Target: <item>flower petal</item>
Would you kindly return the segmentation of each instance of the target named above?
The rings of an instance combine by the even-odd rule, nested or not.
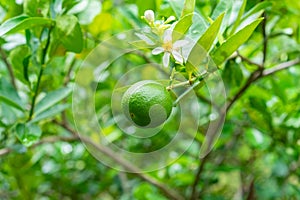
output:
[[[170,54],[169,52],[165,52],[163,58],[163,65],[164,67],[168,67],[169,66]]]
[[[153,55],[157,55],[165,51],[164,50],[162,47],[158,47],[154,49],[153,48],[152,53]]]
[[[172,53],[173,56],[176,61],[181,64],[183,63],[183,58],[181,54],[177,51],[173,50]]]
[[[177,41],[173,44],[174,49],[175,48],[177,48],[182,47],[188,44],[190,42],[186,40],[179,40]]]
[[[170,30],[166,30],[164,34],[164,38],[163,36],[164,40],[163,38],[164,43],[172,42],[172,31]]]

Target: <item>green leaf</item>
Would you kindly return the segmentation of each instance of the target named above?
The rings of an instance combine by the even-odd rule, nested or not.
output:
[[[179,39],[188,31],[191,26],[193,22],[193,13],[190,13],[181,18],[180,19],[176,24],[173,30],[172,35],[173,41],[175,41]]]
[[[261,18],[254,21],[229,38],[218,48],[212,53],[212,57],[216,65],[220,65],[221,64],[230,56],[243,44],[248,40],[258,25],[263,19],[264,18]]]
[[[61,42],[65,48],[69,51],[76,52],[74,53],[79,53],[82,51],[83,47],[83,37],[82,32],[80,26],[76,17],[72,15],[65,15],[61,16],[56,17],[56,25],[54,29],[54,31],[55,39]]]
[[[62,88],[48,93],[42,100],[38,102],[35,108],[34,113],[36,115],[37,115],[42,112],[46,110],[60,101],[66,97],[70,94],[71,90],[70,88]]]
[[[17,92],[13,86],[6,80],[7,79],[2,78],[0,80],[0,100],[9,105],[19,110],[24,111],[25,106],[19,96]]]
[[[182,9],[184,6],[184,2],[181,0],[171,0],[173,1],[168,1],[172,8],[175,13],[176,17],[179,18],[180,18],[180,17],[182,13]]]
[[[211,25],[206,31],[200,38],[197,43],[199,45],[203,47],[207,52],[209,51],[219,32],[225,13],[222,13]]]
[[[16,136],[20,141],[21,143],[27,147],[28,147],[34,144],[34,143],[38,141],[42,134],[42,132],[39,126],[38,125],[29,123],[25,124],[21,123],[23,124],[17,124],[15,130]]]
[[[233,0],[221,0],[218,4],[214,10],[212,15],[211,18],[214,19],[215,19],[223,13],[226,12],[227,14],[225,15],[229,14],[228,18],[229,16],[230,18],[230,11],[232,8]]]
[[[244,14],[243,18],[240,20],[243,21],[245,20],[249,17],[254,14],[259,12],[260,11],[269,7],[272,6],[272,2],[268,1],[263,1],[265,2],[261,2],[255,5],[251,10]]]
[[[39,122],[39,121],[50,118],[60,113],[66,109],[70,107],[69,106],[68,104],[60,104],[58,105],[52,106],[52,107],[34,116],[34,118],[29,122],[32,123]]]
[[[181,19],[182,18],[187,15],[193,13],[195,8],[195,2],[196,4],[195,0],[185,0],[183,8],[181,15]]]
[[[6,34],[7,34],[19,31],[19,30],[28,29],[38,26],[49,26],[53,25],[53,20],[45,18],[39,17],[30,17],[22,15],[10,19],[4,22],[0,27],[0,37]]]
[[[226,89],[236,88],[234,87],[239,86],[240,86],[242,82],[243,78],[243,74],[240,65],[235,62],[230,60],[230,61],[226,63],[224,70],[222,72],[222,80],[223,80],[226,87]]]
[[[13,67],[15,74],[16,77],[24,83],[28,83],[28,67],[30,55],[30,48],[26,45],[22,45],[15,48],[11,51],[9,55],[9,59]]]
[[[236,31],[237,27],[241,24],[240,23],[242,16],[243,15],[247,4],[247,0],[243,0],[243,2],[241,8],[239,10],[238,15],[234,23],[233,27],[231,31],[231,35],[232,34]]]
[[[24,3],[24,13],[30,16],[37,16],[46,17],[48,15],[50,6],[50,1],[48,0],[25,0]]]
[[[78,3],[71,9],[66,13],[71,15],[73,14],[77,16],[80,24],[82,24],[87,25],[91,23],[95,17],[96,16],[101,12],[102,6],[100,1],[96,0],[85,0],[87,1],[82,1]]]
[[[186,70],[188,74],[189,78],[190,81],[191,79],[192,74],[198,71],[197,69],[201,64],[204,60],[216,37],[217,37],[224,16],[223,12],[216,20],[205,32],[194,46],[191,51],[188,57],[188,61],[186,64]]]

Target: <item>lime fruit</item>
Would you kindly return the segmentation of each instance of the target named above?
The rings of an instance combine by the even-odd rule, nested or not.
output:
[[[167,120],[171,113],[173,105],[173,99],[170,92],[166,89],[164,85],[154,81],[140,81],[131,86],[124,94],[122,98],[122,108],[125,115],[128,119],[133,121],[137,126],[148,128],[153,128],[158,126],[162,124]]]

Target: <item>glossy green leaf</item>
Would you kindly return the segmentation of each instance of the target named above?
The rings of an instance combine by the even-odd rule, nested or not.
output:
[[[23,16],[18,16],[10,19],[4,22],[0,27],[0,37],[6,34],[7,34],[19,31],[20,30],[29,29],[38,26],[50,26],[54,24],[53,20],[47,18],[37,17],[31,17],[25,16],[21,15]]]
[[[183,9],[184,4],[183,0],[171,0],[173,1],[168,1],[172,8],[175,13],[176,17],[179,18],[180,18],[182,11],[182,7]]]
[[[65,48],[69,51],[76,52],[74,53],[79,53],[82,51],[83,47],[83,37],[82,33],[81,28],[76,17],[72,15],[64,15],[56,18],[56,25],[54,29],[55,39],[61,42]]]
[[[50,1],[48,0],[24,0],[24,13],[28,15],[29,16],[37,16],[46,17],[48,15],[50,7]]]
[[[222,13],[211,25],[206,31],[200,38],[197,43],[198,45],[202,46],[204,50],[209,51],[219,32],[224,16],[225,13]]]
[[[32,124],[29,123],[25,124],[17,124],[15,130],[16,136],[20,141],[21,143],[27,147],[31,146],[32,145],[37,142],[40,138],[42,134],[42,132],[39,126],[35,124]]]
[[[252,15],[259,12],[260,11],[269,7],[272,6],[272,2],[268,1],[263,1],[265,2],[261,2],[255,5],[251,10],[244,14],[244,15],[241,20],[242,21],[243,21]]]
[[[181,38],[189,29],[193,22],[193,15],[194,14],[190,13],[181,18],[180,19],[176,24],[173,30],[172,35],[173,41],[175,41]]]
[[[216,65],[220,65],[221,64],[230,56],[243,44],[249,39],[253,32],[261,21],[264,19],[262,18],[261,18],[254,21],[242,29],[234,35],[229,38],[219,47],[212,53],[212,57]]]
[[[70,88],[63,88],[56,90],[49,93],[41,100],[38,102],[36,106],[34,111],[35,115],[37,115],[42,112],[46,110],[60,101],[65,98],[70,94],[71,90]]]
[[[231,33],[232,34],[235,32],[240,23],[241,19],[243,15],[247,4],[247,0],[243,0],[243,2],[241,8],[240,8],[236,19],[232,28]]]
[[[9,59],[13,67],[15,74],[16,77],[24,83],[28,83],[29,78],[28,77],[28,66],[29,62],[30,48],[26,45],[22,45],[15,48],[11,51],[9,55]]]
[[[25,106],[18,94],[14,87],[6,80],[7,79],[2,78],[0,80],[0,100],[5,103],[19,110],[23,111],[25,108]]]
[[[72,15],[72,14],[77,16],[80,24],[82,24],[87,25],[91,23],[95,17],[96,16],[101,12],[102,6],[100,1],[96,0],[84,0],[86,1],[82,1],[74,6],[74,7],[67,12],[67,14]]]
[[[207,54],[207,53],[211,47],[219,32],[220,26],[221,26],[224,15],[224,13],[223,12],[216,20],[204,33],[197,42],[192,49],[188,57],[188,61],[186,64],[186,70],[190,80],[193,73],[198,71],[198,68],[204,60]]]
[[[44,112],[41,112],[34,116],[34,117],[30,122],[32,123],[39,122],[39,121],[53,117],[59,114],[63,111],[70,107],[68,104],[59,104],[54,106],[53,106],[48,109],[43,111]]]
[[[211,18],[214,19],[215,19],[223,13],[226,12],[226,15],[229,15],[228,18],[230,17],[230,12],[231,14],[230,10],[232,9],[233,0],[220,0],[220,1],[214,10],[212,15]]]
[[[194,12],[195,6],[196,1],[194,0],[185,0],[184,3],[183,9],[181,14],[181,18],[183,18],[185,16]]]

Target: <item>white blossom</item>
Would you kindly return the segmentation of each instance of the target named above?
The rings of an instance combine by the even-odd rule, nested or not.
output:
[[[153,11],[151,10],[146,10],[144,13],[144,17],[149,23],[153,23],[155,19],[155,16]]]
[[[168,30],[166,30],[164,35],[163,38],[163,43],[161,47],[158,47],[152,50],[152,54],[155,55],[157,55],[164,52],[163,59],[163,65],[164,67],[168,67],[169,65],[170,56],[172,55],[176,62],[182,64],[183,64],[184,60],[184,59],[181,53],[181,48],[189,43],[187,40],[179,40],[173,43],[172,38],[172,31]]]

